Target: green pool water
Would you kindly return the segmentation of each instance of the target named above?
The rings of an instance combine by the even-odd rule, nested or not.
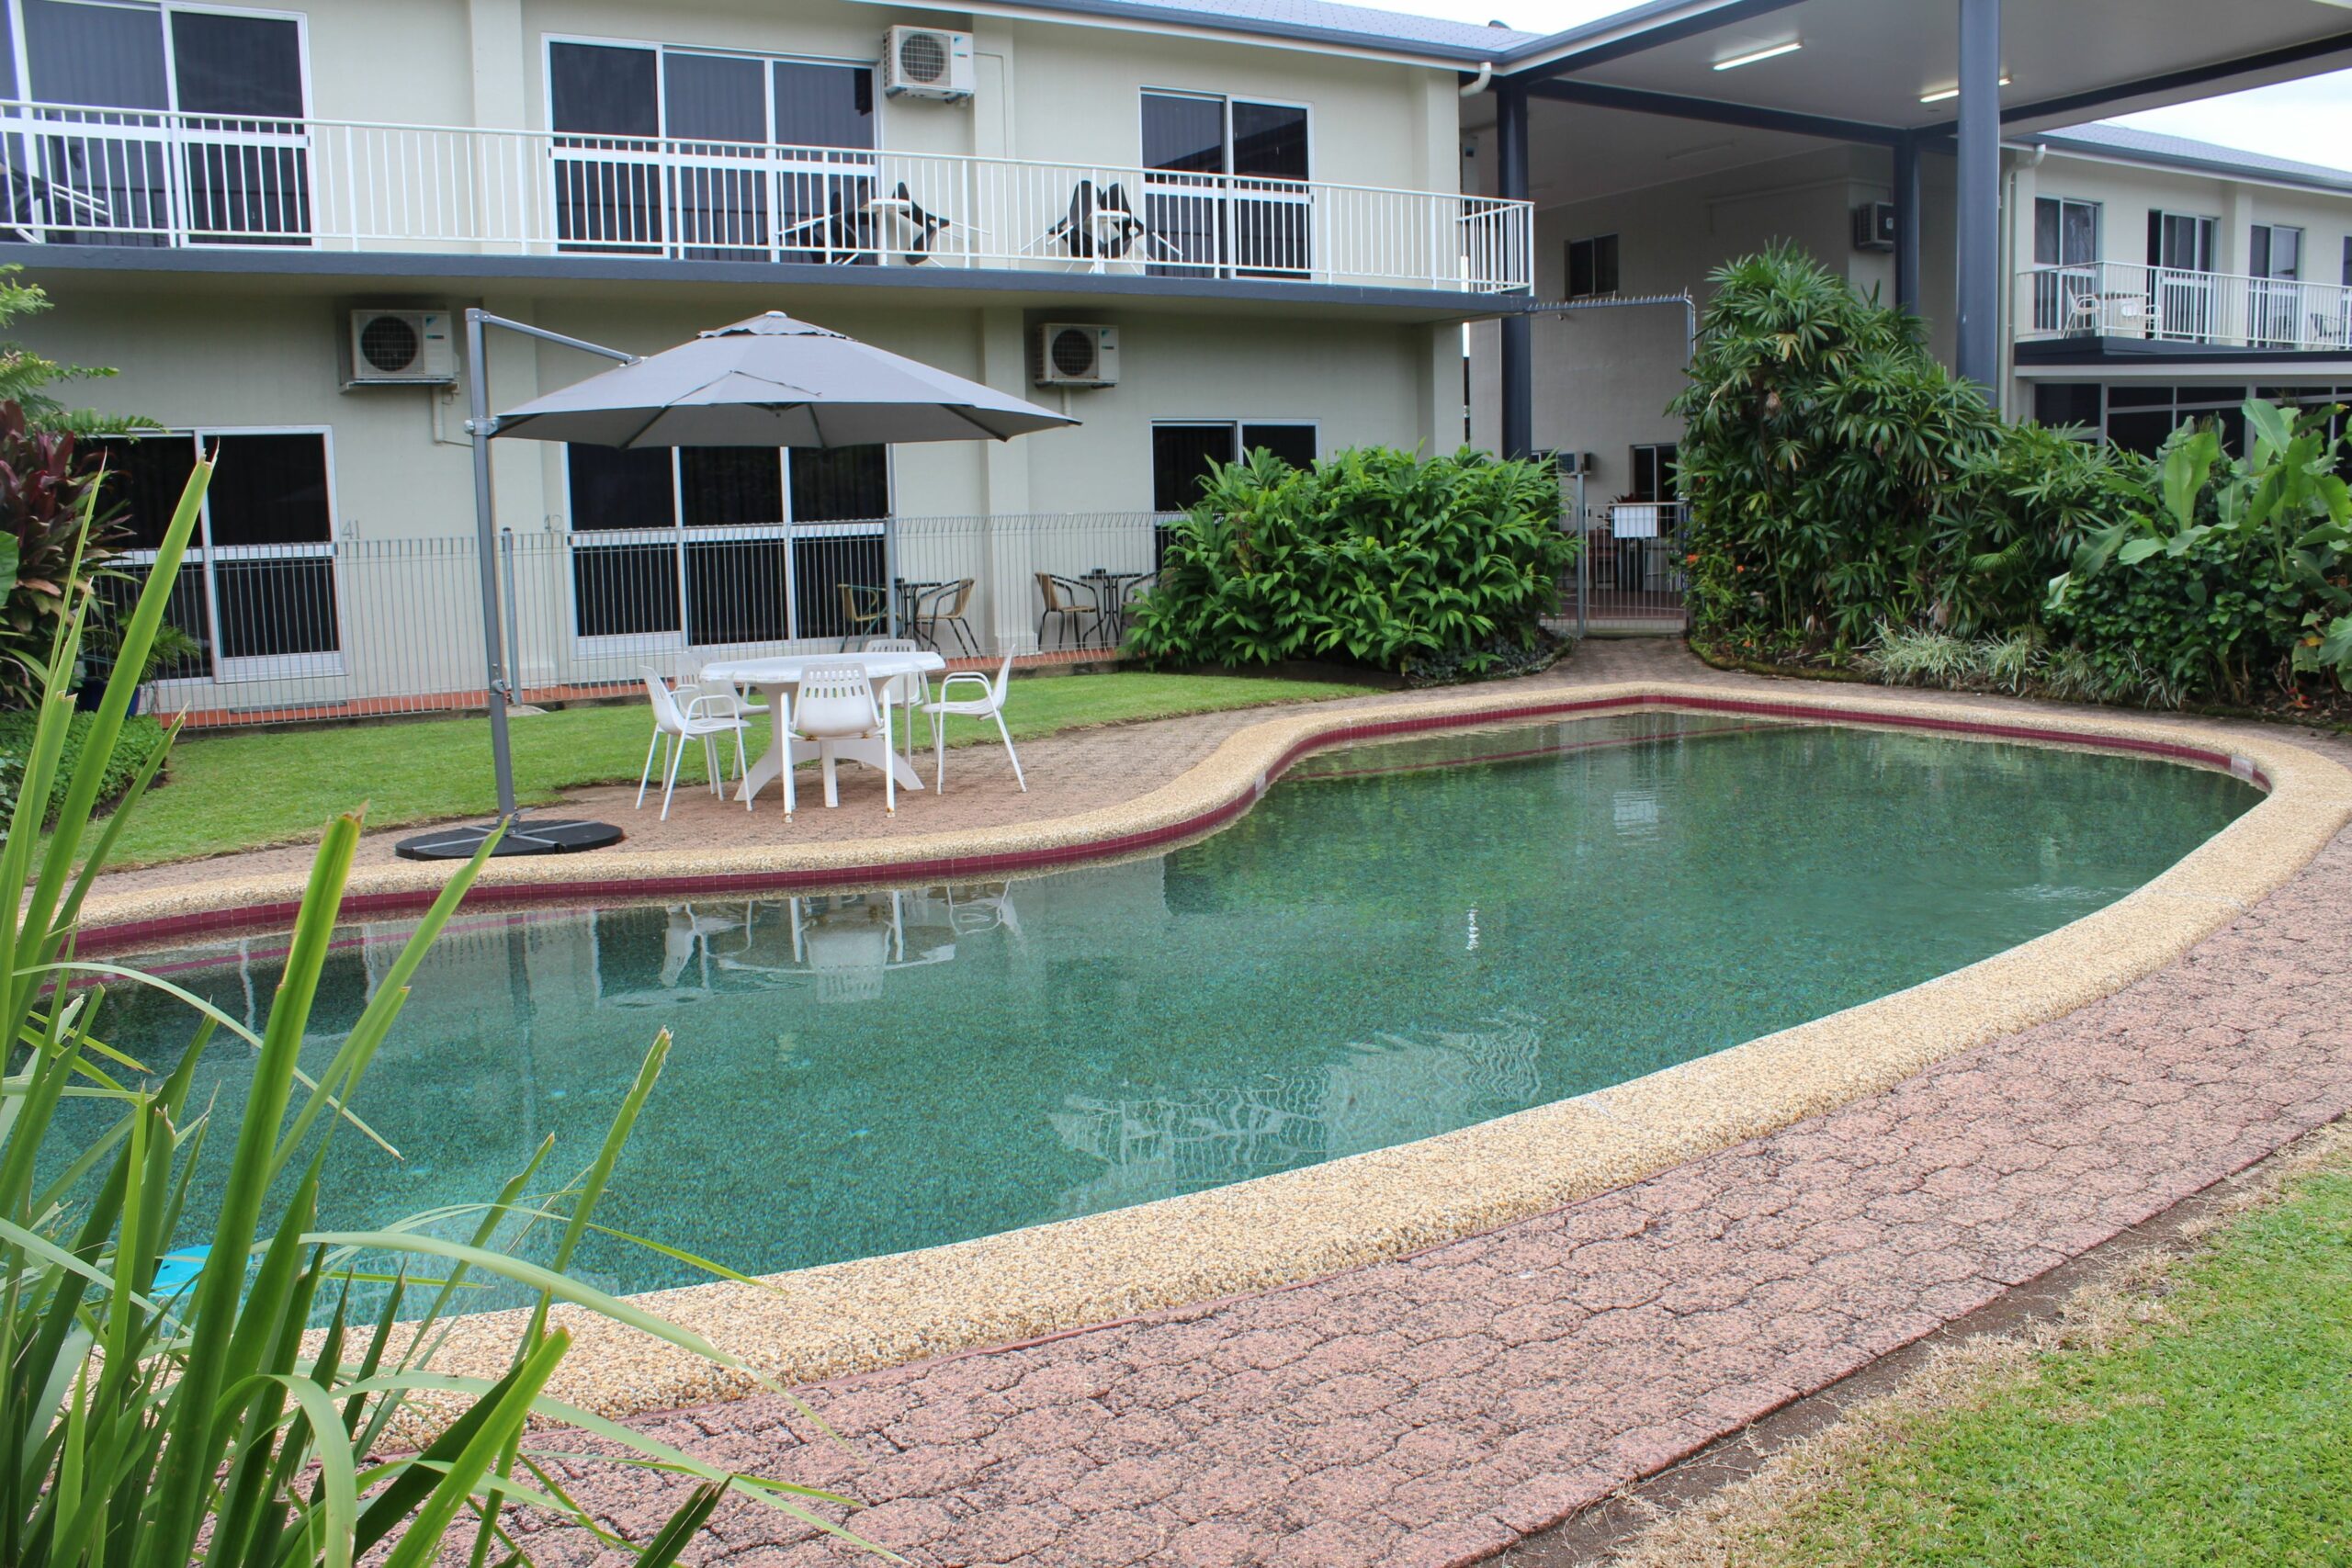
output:
[[[1419,1138],[1612,1084],[1880,996],[1981,958],[2093,911],[2155,875],[2259,798],[2233,777],[2141,759],[1876,732],[1649,713],[1363,747],[1310,759],[1228,829],[1161,856],[1016,881],[841,897],[738,898],[491,914],[461,919],[431,956],[357,1105],[403,1158],[345,1138],[323,1195],[327,1221],[357,1227],[491,1196],[549,1132],[567,1172],[590,1159],[654,1032],[672,1029],[676,1048],[598,1218],[753,1273],[913,1248],[1166,1197]],[[259,1027],[277,976],[268,941],[139,958]],[[306,1063],[324,1065],[408,930],[388,922],[351,927],[327,974]],[[180,1003],[119,991],[108,1004],[118,1045],[167,1061],[188,1034]],[[582,1272],[624,1292],[698,1280],[691,1268],[616,1244],[592,1244]],[[250,1066],[244,1045],[210,1046],[196,1090],[233,1115]],[[224,1138],[209,1150],[180,1240],[203,1240]]]

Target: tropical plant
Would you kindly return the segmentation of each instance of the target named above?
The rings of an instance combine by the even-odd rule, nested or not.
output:
[[[117,374],[114,368],[62,364],[48,358],[14,341],[0,341],[0,401],[16,403],[23,409],[29,423],[42,428],[86,435],[160,428],[150,419],[68,407],[49,390],[62,384],[109,378]],[[52,303],[38,285],[21,281],[22,265],[11,264],[0,267],[0,333],[5,333],[22,319],[52,309]]]
[[[40,671],[52,649],[69,606],[81,603],[110,554],[111,532],[95,522],[93,511],[101,467],[73,433],[32,427],[20,403],[0,402],[0,706],[29,706],[38,687]]]
[[[1933,549],[1937,595],[1928,613],[1930,624],[1973,637],[2036,623],[2052,574],[2064,570],[2085,539],[2112,524],[2145,486],[2147,459],[2073,432],[2026,423],[2003,426],[1992,446],[1971,454],[1959,471]]]
[[[2318,674],[2341,683],[2352,668],[2352,590],[2344,580],[2352,551],[2352,491],[2342,476],[2344,440],[2333,431],[2333,408],[2290,410],[2256,399],[2244,404],[2246,451],[2233,458],[2211,423],[2184,426],[2168,438],[2154,466],[2125,485],[2132,503],[2118,520],[2085,537],[2072,568],[2050,583],[2049,612],[2097,657],[2131,657],[2159,665],[2192,689],[2215,690],[2244,702],[2266,683],[2290,688],[2299,674]]]
[[[1447,664],[1473,676],[1487,673],[1544,640],[1541,619],[1556,606],[1559,575],[1574,560],[1575,541],[1561,530],[1557,479],[1546,464],[1500,461],[1469,450],[1437,459],[1382,447],[1343,451],[1302,470],[1261,451],[1211,471],[1201,501],[1170,528],[1156,586],[1136,606],[1128,648],[1148,661],[1261,666],[1295,659],[1330,659],[1398,671],[1418,661]]]
[[[1792,246],[1782,245],[1719,268],[1687,384],[1671,407],[1687,424],[1679,455],[1679,482],[1690,507],[1694,626],[1702,635],[1750,634],[1840,653],[1867,639],[1880,623],[1912,624],[1938,604],[1951,538],[1950,502],[1961,478],[1995,448],[2000,423],[1976,389],[1952,376],[1928,353],[1917,318],[1879,305]]]
[[[39,678],[37,720],[0,864],[0,1022],[9,1044],[0,1117],[0,1562],[116,1568],[266,1568],[370,1561],[408,1568],[466,1554],[476,1564],[521,1561],[506,1510],[545,1510],[649,1564],[669,1563],[729,1492],[804,1517],[829,1494],[724,1472],[545,1393],[571,1339],[548,1318],[551,1302],[569,1303],[741,1371],[748,1369],[698,1337],[563,1274],[662,1066],[668,1039],[657,1038],[593,1164],[552,1197],[531,1198],[551,1150],[544,1144],[492,1202],[374,1231],[338,1230],[319,1218],[321,1184],[342,1139],[373,1137],[353,1105],[371,1059],[401,1012],[412,975],[481,867],[481,856],[449,881],[324,1071],[306,1077],[297,1062],[361,828],[356,812],[331,823],[317,855],[265,1029],[257,1035],[168,981],[75,955],[75,931],[86,897],[164,754],[156,749],[103,826],[93,815],[211,470],[200,462],[163,539],[150,578],[121,630],[120,658],[73,762],[53,830],[41,833],[74,716],[70,682],[93,596],[85,586],[70,601]],[[630,1547],[570,1498],[524,1435],[531,1419],[593,1431],[636,1461],[697,1480],[691,1496],[651,1540]],[[538,1300],[503,1376],[478,1380],[436,1372],[429,1361],[449,1305],[476,1275],[520,1284]],[[190,1041],[176,1064],[138,1062],[107,1043],[107,985],[157,987],[192,1008]],[[220,1028],[243,1037],[254,1052],[251,1090],[235,1126],[189,1101],[197,1059]],[[211,1144],[227,1144],[220,1212],[204,1247],[187,1248],[179,1234],[193,1169]],[[94,1141],[63,1137],[57,1112],[68,1099],[109,1103],[120,1115]],[[517,1224],[562,1229],[547,1267],[492,1244]],[[403,1419],[434,1419],[438,1432],[416,1453],[381,1457]],[[358,1285],[383,1287],[373,1315],[353,1311]],[[473,1225],[468,1242],[436,1234],[450,1223]]]

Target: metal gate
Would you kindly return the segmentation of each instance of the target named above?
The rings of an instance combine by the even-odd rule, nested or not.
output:
[[[1561,618],[1572,623],[1578,637],[1593,633],[1674,635],[1688,629],[1685,507],[1679,502],[1619,502],[1576,510],[1566,523],[1582,536],[1573,583],[1566,585]]]

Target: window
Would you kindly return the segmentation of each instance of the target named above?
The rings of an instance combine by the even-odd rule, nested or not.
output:
[[[2049,332],[2067,330],[2086,315],[2097,322],[2097,306],[2084,303],[2096,299],[2104,292],[2098,269],[2102,212],[2098,203],[2062,197],[2038,197],[2035,209],[2035,329]]]
[[[2347,237],[2344,243],[2343,252],[2342,280],[2346,287],[2352,288],[2352,237]]]
[[[2191,386],[2116,384],[2106,388],[2106,436],[2112,445],[2152,456],[2177,426],[2193,421],[2210,421],[2217,425],[2224,448],[2233,454],[2243,450],[2245,430],[2242,405],[2249,390],[2245,385]]]
[[[791,452],[750,447],[617,448],[576,445],[566,448],[576,636],[583,639],[621,639],[641,648],[743,646],[846,635],[849,589],[882,592],[886,576],[883,519],[889,512],[888,448],[876,445]]]
[[[91,0],[18,0],[22,61],[10,57],[11,73],[43,107],[33,118],[61,130],[32,139],[19,154],[36,165],[25,195],[51,243],[171,243],[176,233],[198,243],[308,244],[310,228],[306,74],[301,21],[295,16],[187,6],[136,7]]]
[[[642,45],[557,39],[548,44],[548,113],[559,148],[555,169],[558,240],[562,248],[672,254],[698,259],[873,263],[877,258],[866,206],[874,197],[875,107],[871,67]]]
[[[1635,445],[1631,449],[1631,471],[1632,484],[1629,499],[1638,502],[1672,502],[1679,500],[1677,479],[1678,449],[1675,444]]]
[[[1143,161],[1146,170],[1143,249],[1155,275],[1193,275],[1227,269],[1238,276],[1286,276],[1310,270],[1308,111],[1304,107],[1233,99],[1216,96],[1147,91],[1141,96]]]
[[[1231,463],[1249,452],[1263,449],[1294,467],[1310,466],[1317,457],[1317,427],[1303,422],[1157,422],[1152,427],[1153,510],[1165,513],[1184,511],[1201,499],[1201,488],[1213,464]]]
[[[2256,223],[2252,230],[2250,251],[2250,271],[2256,278],[2291,280],[2300,278],[2303,231],[2301,228]]]
[[[1573,299],[1618,293],[1620,286],[1619,261],[1619,235],[1611,234],[1569,241],[1566,253],[1566,298]]]
[[[166,674],[232,681],[342,672],[342,660],[328,435],[315,431],[199,432],[104,438],[110,475],[105,500],[122,504],[130,543],[122,562],[126,581],[109,585],[126,605],[135,596],[200,449],[214,450],[220,460],[166,614],[200,649],[193,661]]]
[[[2102,389],[2098,383],[2067,383],[2047,382],[2036,385],[2034,417],[2037,423],[2056,429],[2077,429],[2092,441],[2099,440],[2102,424]]]

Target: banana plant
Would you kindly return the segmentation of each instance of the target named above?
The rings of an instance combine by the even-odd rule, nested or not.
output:
[[[85,588],[62,618],[39,682],[37,726],[0,863],[0,1023],[9,1046],[0,1107],[0,1563],[118,1568],[266,1568],[369,1562],[419,1568],[463,1550],[477,1563],[528,1561],[514,1516],[534,1510],[591,1533],[605,1549],[653,1568],[673,1562],[726,1497],[747,1498],[865,1546],[835,1516],[848,1497],[719,1469],[548,1393],[571,1339],[548,1314],[561,1301],[738,1371],[751,1369],[700,1337],[564,1274],[623,1145],[668,1055],[659,1036],[601,1147],[578,1180],[547,1182],[548,1144],[492,1198],[434,1223],[338,1229],[321,1212],[322,1178],[352,1139],[376,1139],[358,1109],[369,1062],[399,1020],[418,964],[481,870],[489,847],[448,882],[325,1070],[309,1077],[297,1062],[362,828],[355,810],[324,829],[266,1026],[257,1034],[164,979],[77,955],[75,935],[85,900],[164,758],[150,757],[111,818],[96,817],[97,795],[211,475],[198,464],[121,636],[121,650],[45,837],[40,813],[53,795],[74,699],[69,682],[93,603]],[[694,1488],[662,1528],[642,1543],[619,1540],[566,1491],[530,1433],[547,1426],[584,1429],[616,1444],[626,1461],[691,1479]],[[538,1302],[501,1377],[443,1374],[431,1363],[452,1304],[476,1276],[519,1284]],[[188,1006],[189,1037],[175,1061],[142,1062],[107,1043],[107,994],[129,985],[160,988]],[[225,1031],[253,1053],[252,1091],[233,1125],[189,1101],[197,1060]],[[226,1186],[209,1235],[184,1229],[192,1169],[213,1144],[225,1144]],[[67,1100],[105,1101],[119,1113],[95,1141],[69,1141],[56,1118]],[[563,1227],[550,1267],[495,1243],[519,1224]],[[439,1424],[418,1451],[396,1451],[403,1418]],[[386,1285],[372,1314],[356,1311],[356,1286]],[[452,1219],[472,1229],[464,1242],[441,1234]]]

